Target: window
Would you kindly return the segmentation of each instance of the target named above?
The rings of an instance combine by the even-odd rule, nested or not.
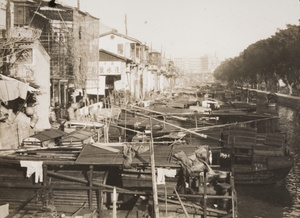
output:
[[[82,28],[83,27],[79,26],[79,39],[83,38],[82,37]]]
[[[118,54],[124,55],[123,54],[123,44],[118,44],[117,47],[118,45],[117,50],[118,48]]]
[[[79,61],[79,68],[78,69],[80,74],[82,71],[82,58],[80,56]]]

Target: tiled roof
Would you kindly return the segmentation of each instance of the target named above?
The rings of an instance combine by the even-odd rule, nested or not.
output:
[[[136,39],[126,35],[119,33],[115,30],[113,30],[108,32],[107,32],[99,35],[100,38],[108,35],[113,34],[120,37],[130,40],[139,44],[143,44],[138,40]]]
[[[109,55],[113,56],[119,59],[126,61],[133,61],[130,59],[122,56],[106,50],[102,49],[98,50],[103,53],[105,53]]]
[[[73,10],[71,7],[67,7],[57,4],[58,5],[54,8],[44,4],[42,4],[42,5],[38,11],[38,12],[46,17],[51,20],[69,21],[73,21]]]

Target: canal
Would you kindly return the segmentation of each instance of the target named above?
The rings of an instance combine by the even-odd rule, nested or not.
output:
[[[295,162],[294,167],[284,181],[270,186],[237,186],[236,189],[238,196],[238,217],[243,218],[265,218],[300,217],[300,133],[300,114],[297,103],[293,104],[292,102],[286,107],[287,104],[279,105],[272,109],[272,108],[267,109],[263,104],[264,97],[260,94],[258,104],[258,111],[266,113],[275,114],[279,116],[280,129],[286,133],[288,145],[293,154]]]

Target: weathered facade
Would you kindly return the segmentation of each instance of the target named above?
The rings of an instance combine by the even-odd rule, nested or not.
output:
[[[109,76],[105,79],[111,84],[117,84],[117,89],[113,86],[107,86],[112,90],[117,91],[121,89],[120,86],[125,88],[123,90],[127,91],[130,95],[129,101],[140,101],[150,96],[150,93],[162,91],[166,89],[171,89],[175,83],[174,77],[176,74],[174,65],[168,61],[164,60],[159,52],[152,50],[150,52],[148,46],[138,40],[123,34],[119,33],[115,30],[113,30],[108,32],[101,34],[99,38],[99,48],[109,52],[120,57],[126,58],[131,61],[129,63],[127,60],[126,69],[121,70],[120,74],[117,73],[121,77],[115,77],[112,81]],[[107,76],[108,74],[112,75],[117,72],[112,72],[111,68],[107,68],[111,73],[103,72],[104,66],[101,65],[105,63],[100,62],[100,74]],[[99,60],[101,61],[101,55]]]
[[[0,114],[3,115],[0,126],[1,130],[0,139],[1,142],[0,147],[8,149],[17,149],[21,141],[36,131],[50,128],[49,118],[50,98],[50,58],[43,47],[37,39],[40,33],[35,30],[30,28],[11,28],[6,31],[10,38],[2,38],[1,43],[11,45],[8,47],[2,47],[2,52],[6,55],[5,60],[2,65],[6,65],[5,70],[6,75],[0,75],[0,93],[1,110]]]
[[[15,17],[15,26],[29,25],[42,30],[40,40],[45,49],[51,57],[51,66],[50,70],[51,76],[51,100],[52,106],[59,106],[66,109],[67,104],[73,101],[71,95],[75,89],[86,89],[87,87],[96,86],[94,81],[97,76],[98,52],[99,19],[94,17],[75,8],[58,4],[53,8],[49,7],[47,2],[43,2],[21,1],[16,1],[15,6],[15,11],[21,13]]]

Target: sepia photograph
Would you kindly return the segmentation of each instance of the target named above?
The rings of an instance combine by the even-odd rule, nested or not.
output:
[[[300,0],[20,0],[0,0],[0,218],[226,218],[300,218]]]

